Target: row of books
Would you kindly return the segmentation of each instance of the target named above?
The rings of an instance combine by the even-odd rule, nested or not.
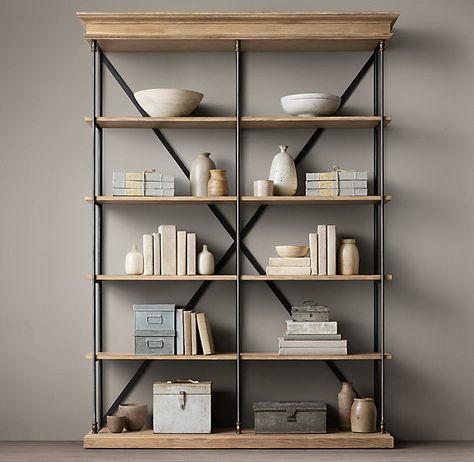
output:
[[[147,196],[156,197],[165,196],[169,197],[175,195],[175,181],[174,176],[164,174],[153,171],[137,172],[113,172],[113,196]]]
[[[196,275],[196,234],[185,231],[178,231],[176,225],[159,225],[158,232],[151,234],[143,234],[144,275]]]
[[[311,173],[306,173],[306,196],[368,196],[368,176],[366,171],[351,171],[335,170],[331,172]]]
[[[211,330],[207,313],[177,309],[177,327],[178,329],[181,322],[183,335],[180,337],[177,336],[177,346],[176,353],[179,355],[197,355],[201,353],[205,355],[210,355],[215,353],[215,349]],[[178,311],[182,312],[182,318],[179,317]]]

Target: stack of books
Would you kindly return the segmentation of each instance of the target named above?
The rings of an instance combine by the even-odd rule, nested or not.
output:
[[[182,319],[177,318],[178,327],[181,322],[183,335],[179,338],[177,338],[177,354],[192,355],[197,355],[201,353],[205,355],[215,354],[215,351],[212,334],[207,314],[203,312],[182,310]]]
[[[126,172],[113,172],[113,196],[150,196],[154,197],[167,196],[174,196],[175,190],[174,176],[166,175],[153,171],[147,171],[138,173]]]
[[[266,269],[266,275],[311,275],[311,263],[309,257],[288,257],[284,258],[280,257],[269,257],[269,265]]]
[[[336,170],[331,172],[311,173],[306,173],[306,196],[368,196],[367,177],[368,179],[367,171],[352,171]]]
[[[311,275],[336,275],[336,225],[318,225],[316,233],[309,233],[309,241],[311,269]]]
[[[313,304],[300,307],[292,307],[292,321],[286,321],[286,329],[283,337],[279,337],[279,355],[347,355],[347,343],[338,332],[338,326],[336,321],[329,321],[329,312],[326,306]]]

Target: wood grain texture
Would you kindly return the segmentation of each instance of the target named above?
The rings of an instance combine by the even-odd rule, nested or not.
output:
[[[235,196],[209,197],[180,196],[166,197],[141,197],[107,196],[96,196],[96,202],[100,204],[132,205],[136,204],[139,205],[145,205],[149,204],[164,205],[194,204],[198,205],[200,204],[204,205],[211,204],[230,204],[235,203],[236,199]],[[92,202],[92,196],[85,196],[84,200],[90,203]]]
[[[381,275],[318,275],[302,276],[280,275],[242,275],[241,279],[245,281],[267,281],[271,280],[286,281],[374,281],[381,280]],[[392,280],[392,275],[386,275],[385,280]]]
[[[137,432],[125,432],[117,434],[110,433],[105,427],[97,434],[87,434],[84,438],[84,448],[138,448],[147,449],[170,448],[179,449],[196,448],[247,449],[296,448],[300,449],[319,448],[394,448],[394,438],[388,433],[359,434],[348,432],[332,432],[325,434],[256,434],[251,430],[245,430],[239,435],[233,429],[223,430],[208,434],[154,434],[150,428]]]
[[[161,361],[221,361],[236,360],[236,353],[217,353],[209,355],[137,355],[130,353],[97,352],[96,359],[105,360],[135,360],[142,361],[146,360]],[[92,353],[87,353],[85,357],[88,359],[92,359]]]
[[[236,275],[189,275],[184,276],[170,275],[151,275],[147,276],[141,275],[108,275],[110,274],[105,275],[101,274],[96,276],[96,280],[105,281],[207,281],[236,281]],[[88,276],[89,280],[90,276]]]
[[[362,361],[381,360],[382,358],[381,353],[363,353],[343,355],[278,355],[278,353],[265,353],[257,352],[255,353],[241,353],[240,358],[242,360],[257,361],[293,361],[297,360],[302,361]],[[392,355],[388,353],[385,354],[385,359],[390,360],[392,359]]]

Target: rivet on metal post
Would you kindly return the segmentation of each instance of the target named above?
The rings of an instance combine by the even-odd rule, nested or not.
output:
[[[95,52],[96,50],[96,41],[94,40],[93,39],[90,43],[91,52]]]
[[[385,42],[384,40],[380,40],[379,43],[379,49],[382,53],[384,51],[385,47]]]
[[[239,52],[241,51],[241,47],[240,40],[235,40],[235,52]]]

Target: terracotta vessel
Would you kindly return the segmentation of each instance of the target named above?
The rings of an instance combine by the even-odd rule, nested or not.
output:
[[[258,180],[254,181],[254,196],[257,197],[264,197],[273,196],[273,181],[271,180]]]
[[[147,404],[119,404],[119,416],[125,417],[125,427],[127,431],[138,431],[142,429],[145,425],[148,414]]]
[[[113,416],[107,416],[107,428],[108,426],[110,432],[113,433],[121,433],[123,430],[125,426],[125,421],[126,421],[125,417],[112,415]]]
[[[351,421],[350,416],[351,412],[351,408],[356,395],[354,391],[350,382],[342,382],[342,387],[338,395],[338,416],[339,426],[340,430],[345,431],[351,431]]]
[[[360,399],[356,398],[351,408],[350,420],[351,422],[351,431],[359,433],[372,433],[376,432],[376,426],[377,410],[372,398],[362,398]]]
[[[210,172],[210,178],[208,182],[208,196],[228,196],[228,182],[226,176],[226,170],[216,169],[212,169]]]
[[[337,252],[337,270],[338,274],[343,275],[355,275],[359,274],[359,252],[356,243],[356,239],[342,239]]]
[[[191,165],[190,178],[190,194],[193,196],[208,196],[208,183],[210,176],[210,170],[214,169],[216,168],[214,163],[209,157],[211,153],[205,152],[200,152],[197,156],[193,161]]]
[[[208,249],[207,245],[203,245],[202,251],[198,254],[197,263],[198,274],[203,275],[210,275],[214,273],[215,266],[214,257],[212,253]]]
[[[294,196],[297,190],[297,174],[294,161],[290,154],[287,153],[288,146],[280,145],[280,152],[274,156],[271,166],[269,177],[269,179],[273,181],[274,185],[274,195],[279,196]]]
[[[126,255],[125,264],[125,270],[126,274],[135,275],[139,275],[143,273],[144,265],[144,258],[142,253],[138,251],[138,247],[135,243],[132,247],[130,252]]]

